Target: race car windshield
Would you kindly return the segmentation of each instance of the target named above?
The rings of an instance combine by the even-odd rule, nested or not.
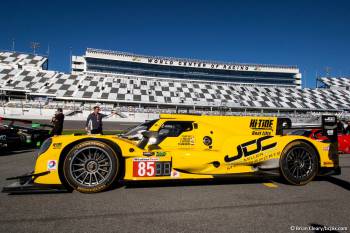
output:
[[[183,133],[189,131],[193,130],[193,122],[191,121],[167,121],[160,127],[159,131],[155,132],[156,131],[145,131],[144,130],[142,139],[139,141],[138,146],[143,149],[149,143],[151,138],[155,142],[152,142],[152,146],[157,149],[157,145],[161,143],[165,138],[170,137],[177,137]]]
[[[149,130],[149,128],[151,128],[157,120],[151,120],[136,126],[133,128],[132,128],[125,133],[121,135],[121,137],[131,139],[140,139],[142,136],[142,132]]]
[[[168,121],[160,128],[159,133],[159,137],[177,137],[183,132],[190,131],[193,129],[192,122],[188,122],[172,121]]]

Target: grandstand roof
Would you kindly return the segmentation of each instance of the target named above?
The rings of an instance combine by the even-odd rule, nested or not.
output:
[[[170,57],[160,56],[154,56],[137,54],[126,52],[108,50],[89,48],[87,48],[85,56],[87,57],[93,54],[111,55],[116,57],[116,58],[121,56],[128,57],[132,57],[135,62],[137,62],[137,58],[155,59],[162,60],[178,60],[190,62],[202,63],[219,64],[235,66],[254,66],[264,68],[273,68],[298,70],[297,66],[279,65],[262,64],[246,63],[226,62],[222,61],[197,59],[183,58]]]

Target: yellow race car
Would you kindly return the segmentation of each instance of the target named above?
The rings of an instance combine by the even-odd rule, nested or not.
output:
[[[324,116],[322,127],[329,138],[329,142],[319,142],[299,135],[283,135],[283,130],[291,126],[291,122],[288,118],[240,116],[211,116],[164,114],[158,119],[144,123],[119,136],[109,135],[76,135],[56,136],[46,140],[38,152],[34,172],[22,176],[10,178],[20,180],[15,183],[4,188],[3,192],[15,193],[20,192],[70,190],[75,190],[86,193],[102,192],[121,181],[169,180],[178,179],[206,179],[244,175],[275,173],[281,175],[288,183],[296,185],[303,185],[314,179],[316,175],[329,174],[340,174],[339,160],[337,154],[336,135],[336,116]]]

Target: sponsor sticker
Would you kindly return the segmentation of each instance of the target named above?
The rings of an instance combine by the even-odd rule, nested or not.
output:
[[[180,172],[176,171],[177,170],[172,170],[171,173],[171,177],[177,178],[180,177]]]
[[[62,145],[62,143],[53,143],[53,149],[60,149]]]
[[[154,154],[154,152],[143,152],[143,156],[153,156]]]
[[[325,165],[334,165],[334,162],[332,161],[326,162],[328,161],[322,163]]]
[[[195,143],[195,139],[193,135],[185,135],[180,138],[180,143],[179,141],[178,145],[188,146],[196,144]]]
[[[334,133],[334,131],[332,130],[327,130],[327,134],[328,136],[332,136]]]
[[[252,135],[263,136],[270,136],[271,134],[271,132],[269,131],[252,131]]]
[[[264,141],[274,137],[270,136],[263,136],[265,137],[260,137],[260,138],[249,141],[237,146],[236,151],[237,149],[237,154],[235,155],[227,155],[224,157],[224,161],[228,163],[231,162],[238,160],[242,158],[245,160],[248,158],[253,158],[252,155],[260,154],[262,155],[265,153],[259,153],[273,148],[277,146],[277,142],[273,142],[269,144],[265,145],[263,145],[263,141]],[[253,150],[250,146],[255,144],[255,148]]]
[[[133,161],[159,161],[159,158],[155,158],[154,157],[150,158],[134,158]]]
[[[57,160],[49,160],[47,164],[47,168],[49,171],[56,170],[57,170]]]
[[[335,123],[336,119],[335,121],[335,117],[327,117],[323,120],[328,123],[330,122],[334,123],[333,122]]]
[[[272,131],[273,129],[273,120],[267,119],[251,119],[250,124],[250,128],[254,130],[268,130]]]
[[[166,152],[160,151],[156,153],[156,156],[161,157],[166,156]]]

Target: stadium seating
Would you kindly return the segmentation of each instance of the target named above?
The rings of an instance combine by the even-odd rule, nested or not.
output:
[[[320,79],[327,87],[334,88],[346,89],[349,90],[350,88],[350,78],[343,78],[345,77],[340,78],[328,77],[322,77],[324,78],[320,78]]]
[[[25,61],[29,64],[36,64],[43,61],[43,57],[32,56],[6,52],[0,54],[0,90],[19,90],[24,91],[31,95],[51,96],[57,101],[74,101],[78,102],[87,101],[99,102],[111,105],[107,108],[113,108],[113,103],[131,103],[143,105],[150,104],[168,106],[172,109],[176,106],[225,107],[233,109],[268,109],[281,110],[286,109],[319,111],[324,110],[335,110],[350,109],[349,98],[350,90],[327,88],[311,89],[283,88],[267,86],[247,86],[228,83],[222,83],[205,81],[183,80],[138,76],[134,76],[110,74],[106,77],[100,74],[92,75],[72,75],[48,70],[8,67],[11,62]],[[328,85],[350,86],[349,79],[329,79],[322,80]],[[76,105],[70,109],[75,109]]]
[[[16,66],[20,68],[22,67],[31,68],[35,68],[39,69],[43,67],[43,65],[47,62],[47,58],[43,56],[28,54],[12,52],[0,52],[0,64],[5,65],[12,66],[12,67]]]

